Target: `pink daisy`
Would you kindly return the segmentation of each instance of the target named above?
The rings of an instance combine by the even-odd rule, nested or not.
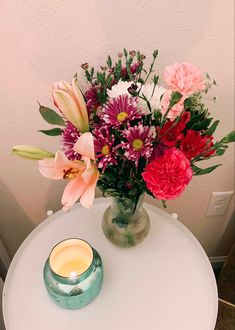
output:
[[[153,134],[150,128],[141,124],[137,125],[139,126],[130,127],[127,129],[123,131],[123,136],[128,141],[126,142],[122,141],[120,146],[125,149],[125,154],[124,154],[127,158],[128,159],[132,161],[135,161],[137,167],[138,163],[140,157],[144,157],[145,159],[149,159],[151,156],[153,148],[152,146]]]
[[[109,164],[112,165],[117,163],[116,159],[115,158],[115,152],[113,148],[114,140],[114,136],[109,133],[108,127],[104,127],[100,129],[96,128],[93,132],[95,138],[94,141],[94,146],[97,160],[98,164],[98,168],[102,168],[102,172],[104,172],[106,168]]]
[[[81,158],[79,154],[74,151],[73,148],[75,144],[80,136],[81,135],[77,128],[71,123],[69,122],[66,123],[66,127],[63,131],[62,136],[62,148],[67,158],[72,161],[77,160],[78,160]]]
[[[119,96],[111,99],[103,109],[99,116],[107,125],[110,125],[118,127],[124,123],[128,122],[132,120],[141,118],[143,114],[139,108],[138,107],[137,102],[137,98],[130,97],[127,95],[121,95]]]

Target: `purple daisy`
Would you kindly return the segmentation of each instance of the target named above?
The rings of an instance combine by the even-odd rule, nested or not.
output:
[[[85,93],[86,104],[89,118],[90,119],[93,110],[95,110],[100,106],[100,102],[98,101],[96,89],[93,86],[89,88]]]
[[[96,89],[93,86],[89,88],[85,93],[85,97],[86,101],[90,103],[91,106],[95,108],[100,105],[99,101],[98,101]]]
[[[94,143],[94,147],[98,164],[98,168],[102,168],[102,172],[104,172],[107,166],[107,165],[111,164],[112,165],[117,163],[116,159],[115,158],[115,153],[113,148],[114,140],[114,135],[111,135],[109,131],[108,127],[103,127],[100,129],[96,128],[93,132],[94,138],[95,136]]]
[[[144,157],[145,159],[149,159],[151,156],[153,148],[152,144],[153,138],[153,134],[150,127],[144,126],[141,124],[137,125],[139,126],[130,127],[127,129],[123,131],[123,137],[128,141],[126,142],[122,141],[120,145],[124,150],[125,148],[125,154],[124,154],[127,158],[128,159],[135,162],[137,168],[138,162],[140,157]]]
[[[65,154],[69,160],[78,160],[80,159],[80,155],[73,150],[74,145],[77,141],[81,134],[80,133],[77,129],[78,128],[74,127],[72,123],[68,122],[66,123],[66,127],[63,131],[62,135],[62,148]]]
[[[141,118],[143,114],[139,108],[138,107],[136,98],[130,97],[127,95],[120,95],[120,96],[110,99],[106,106],[103,108],[99,116],[105,123],[105,124],[118,127],[122,124],[126,122],[128,122],[132,120]]]

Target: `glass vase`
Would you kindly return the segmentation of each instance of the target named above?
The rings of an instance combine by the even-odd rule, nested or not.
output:
[[[150,228],[150,222],[149,217],[146,211],[143,207],[144,193],[138,197],[135,197],[132,199],[124,197],[119,197],[119,196],[111,198],[111,204],[106,210],[103,216],[102,225],[103,231],[107,239],[115,245],[121,247],[132,247],[140,243],[145,239],[149,232]]]

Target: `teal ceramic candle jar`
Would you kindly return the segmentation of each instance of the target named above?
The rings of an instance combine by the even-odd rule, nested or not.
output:
[[[69,309],[77,309],[85,306],[95,299],[101,289],[103,281],[103,268],[101,259],[97,251],[90,246],[86,241],[79,239],[72,238],[63,241],[57,244],[52,250],[44,266],[44,282],[50,297],[55,303],[61,307]]]

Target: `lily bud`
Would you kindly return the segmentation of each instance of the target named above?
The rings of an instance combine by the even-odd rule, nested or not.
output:
[[[55,155],[52,153],[41,148],[35,147],[31,145],[17,145],[12,148],[12,154],[18,156],[29,159],[35,160],[39,160],[47,158],[54,158]]]
[[[89,131],[89,126],[88,115],[85,101],[77,83],[77,79],[76,76],[73,80],[71,85],[63,81],[54,85],[53,94],[53,98],[56,105],[64,115],[79,131],[83,133]]]

